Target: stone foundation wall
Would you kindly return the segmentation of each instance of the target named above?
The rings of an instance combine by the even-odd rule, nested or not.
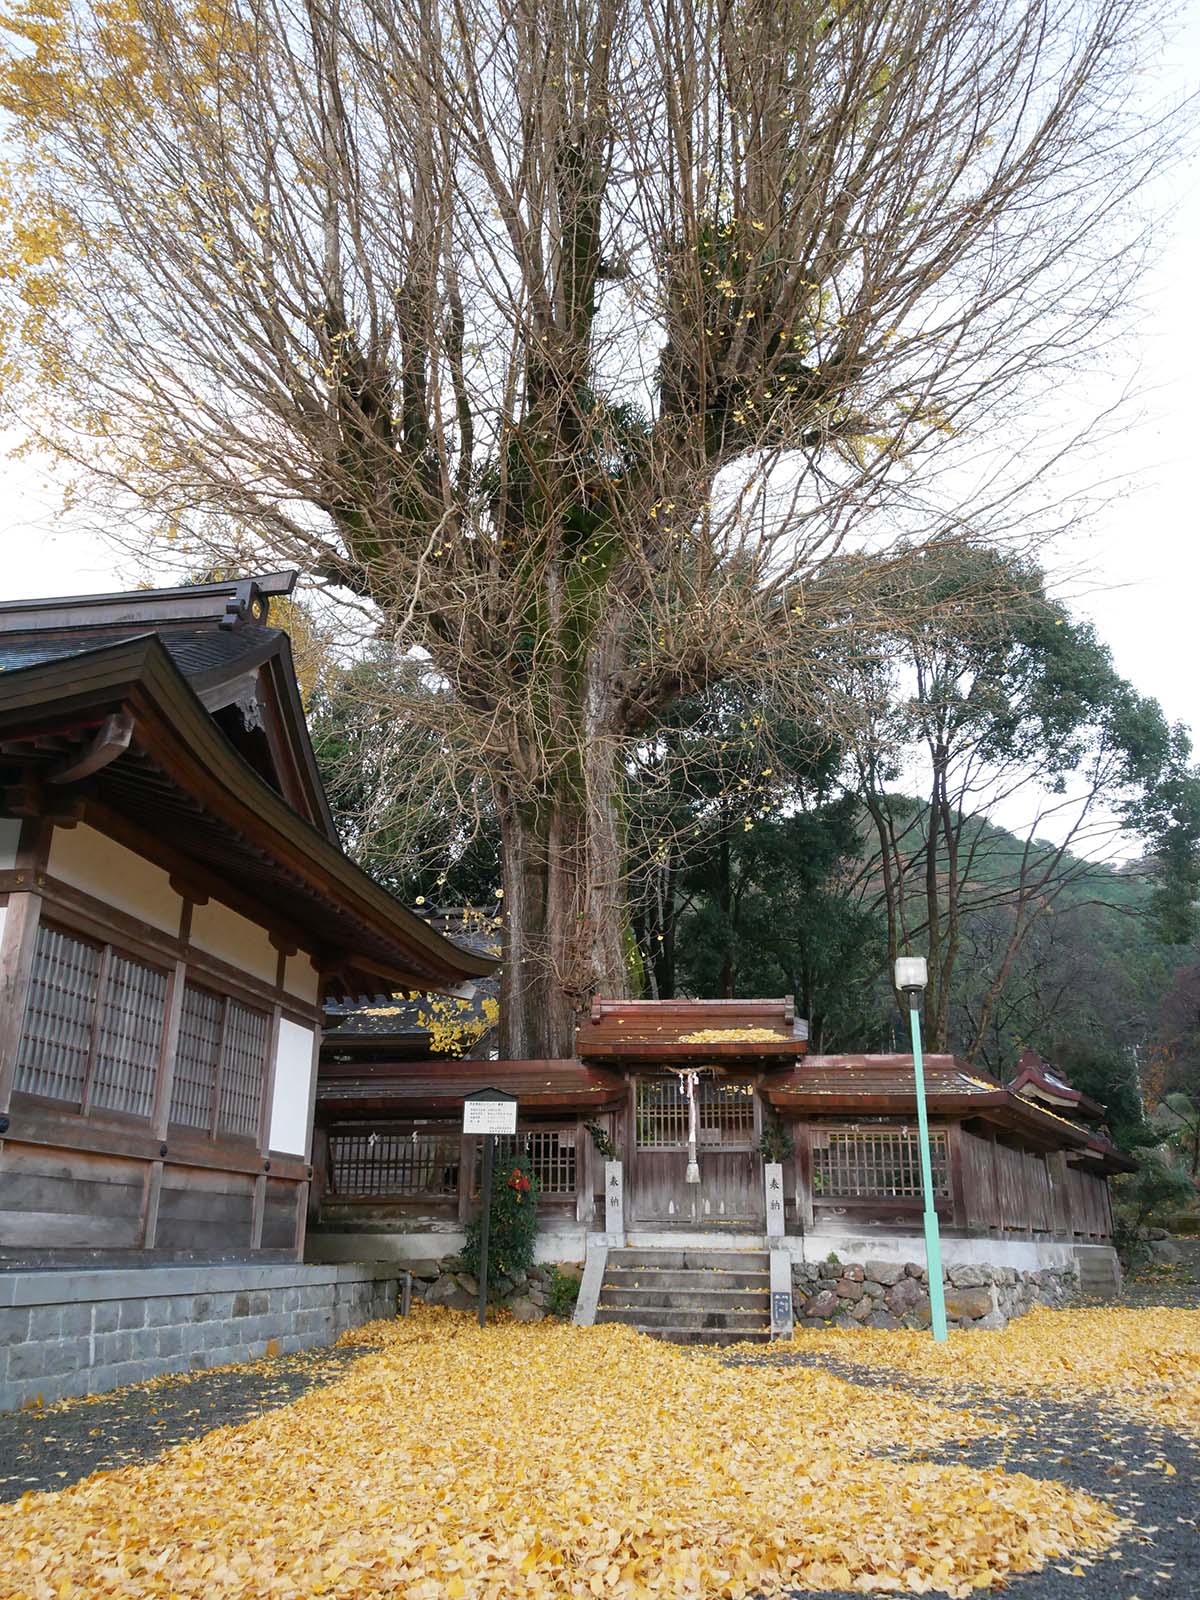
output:
[[[540,1322],[548,1313],[551,1286],[556,1273],[579,1282],[583,1270],[575,1263],[563,1262],[556,1265],[536,1264],[517,1280],[489,1280],[490,1298],[499,1302],[519,1321],[529,1323]],[[474,1310],[478,1307],[478,1279],[464,1271],[457,1256],[439,1259],[414,1260],[409,1267],[413,1275],[413,1298],[459,1310]]]
[[[797,1326],[809,1328],[839,1327],[922,1328],[930,1326],[927,1272],[920,1264],[877,1261],[845,1263],[792,1263],[794,1313]],[[963,1264],[946,1267],[943,1277],[948,1325],[966,1328],[997,1329],[1037,1305],[1062,1306],[1078,1294],[1078,1273],[1075,1267],[1048,1268],[1032,1271],[981,1264]]]
[[[310,1266],[293,1263],[273,1266],[241,1265],[0,1272],[0,1411],[102,1392],[167,1373],[184,1372],[329,1344],[344,1330],[397,1313],[399,1274],[394,1266]]]

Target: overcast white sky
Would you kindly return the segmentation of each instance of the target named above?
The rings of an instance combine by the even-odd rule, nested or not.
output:
[[[1171,719],[1182,719],[1200,736],[1200,548],[1196,486],[1200,444],[1200,164],[1196,158],[1164,181],[1162,194],[1148,196],[1148,210],[1176,207],[1143,290],[1144,312],[1135,335],[1121,353],[1114,380],[1134,383],[1140,392],[1101,466],[1114,486],[1091,523],[1061,554],[1077,609],[1090,615],[1113,651],[1118,668],[1142,691],[1158,698]],[[61,490],[34,462],[6,462],[0,499],[0,598],[12,599],[52,593],[82,593],[119,587],[133,575],[114,550],[61,524],[56,517]],[[1195,90],[1200,84],[1200,0],[1187,0],[1181,25],[1156,85]]]

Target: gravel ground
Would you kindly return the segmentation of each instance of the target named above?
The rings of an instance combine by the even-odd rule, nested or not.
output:
[[[1121,1299],[1103,1303],[1139,1307],[1169,1306],[1190,1309],[1200,1309],[1200,1278],[1175,1277],[1170,1279],[1148,1280],[1128,1280]]]
[[[0,1502],[14,1500],[30,1490],[57,1490],[92,1473],[155,1458],[170,1447],[225,1425],[234,1425],[284,1405],[312,1387],[337,1380],[345,1368],[364,1353],[364,1345],[316,1350],[250,1364],[156,1380],[92,1399],[67,1401],[39,1410],[0,1413]]]
[[[1072,1576],[1070,1563],[1012,1581],[1006,1593],[1013,1600],[1200,1600],[1200,1444],[1125,1418],[1097,1395],[1085,1408],[967,1388],[951,1399],[931,1386],[910,1385],[942,1404],[997,1418],[997,1435],[946,1448],[936,1459],[978,1467],[994,1465],[1075,1485],[1110,1503],[1135,1526],[1108,1555],[1083,1564],[1083,1576]],[[177,1443],[288,1403],[311,1387],[332,1382],[364,1351],[360,1346],[316,1351],[252,1365],[158,1381],[94,1400],[67,1402],[40,1412],[0,1414],[0,1500],[12,1500],[33,1489],[57,1490],[95,1471],[153,1458]],[[878,1387],[890,1381],[876,1370],[790,1350],[750,1360],[820,1365],[851,1382]],[[843,1594],[805,1592],[806,1600],[846,1600]],[[1160,1289],[1152,1304],[1166,1301]]]
[[[1069,1484],[1105,1501],[1135,1525],[1108,1554],[1080,1561],[1082,1576],[1073,1575],[1074,1561],[1048,1567],[1040,1573],[1012,1579],[1005,1593],[1013,1600],[1200,1600],[1200,1442],[1184,1439],[1162,1428],[1134,1422],[1096,1395],[1083,1407],[964,1386],[952,1399],[935,1387],[900,1378],[898,1382],[940,1404],[998,1420],[995,1438],[977,1438],[943,1450],[929,1459],[981,1468],[995,1466]],[[843,1362],[822,1354],[790,1353],[765,1357],[765,1361],[819,1366],[853,1383],[879,1387],[895,1381],[875,1369]],[[843,1591],[796,1591],[807,1600],[846,1600]]]

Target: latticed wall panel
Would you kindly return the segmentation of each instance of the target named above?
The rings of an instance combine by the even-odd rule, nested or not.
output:
[[[47,923],[38,929],[14,1082],[15,1091],[62,1101],[75,1107],[148,1119],[152,1116],[163,1053],[168,973],[112,948],[75,937]],[[262,1103],[269,1025],[267,1014],[190,983],[185,986],[169,1113],[172,1125],[210,1131],[221,1134],[250,1138],[257,1136]]]
[[[397,1198],[416,1195],[453,1197],[458,1193],[461,1140],[456,1129],[437,1132],[397,1129],[382,1129],[369,1132],[331,1132],[329,1139],[330,1182],[333,1193],[342,1198]]]
[[[167,979],[162,971],[44,924],[39,927],[15,1078],[17,1091],[144,1118],[151,1114],[162,1041]]]
[[[155,1085],[161,1046],[167,980],[164,973],[113,952],[110,959],[97,1037],[90,1098],[94,1106],[148,1119],[153,1109]]]
[[[185,989],[172,1090],[170,1120],[175,1125],[208,1130],[213,1125],[214,1097],[219,1098],[217,1132],[238,1137],[257,1136],[262,1099],[268,1026],[266,1014],[189,983]]]
[[[38,929],[33,966],[14,1082],[18,1091],[80,1104],[87,1076],[102,951],[43,923]]]
[[[696,1084],[697,1120],[697,1141],[702,1149],[751,1149],[755,1139],[755,1101],[753,1084],[724,1080],[701,1074]],[[643,1150],[686,1150],[689,1140],[687,1087],[683,1076],[673,1074],[660,1077],[648,1076],[638,1078],[636,1097],[636,1148]]]
[[[538,1184],[540,1195],[549,1198],[575,1197],[577,1184],[577,1158],[575,1129],[526,1131],[512,1136],[500,1136],[495,1139],[496,1165],[519,1154],[523,1154]],[[473,1190],[478,1194],[481,1178],[482,1150],[481,1143],[476,1150]]]
[[[812,1154],[814,1195],[818,1198],[850,1199],[915,1198],[922,1197],[919,1140],[915,1130],[879,1128],[873,1129],[814,1133]],[[932,1129],[930,1135],[932,1176],[936,1196],[949,1197],[949,1158],[946,1132]]]
[[[223,1061],[221,1066],[220,1091],[219,1130],[237,1136],[255,1136],[257,1132],[262,1094],[268,1019],[264,1013],[250,1009],[233,1000],[228,1000]]]
[[[213,1113],[213,1099],[220,1048],[224,1002],[221,996],[188,983],[185,987],[170,1104],[170,1122],[175,1125],[205,1130],[210,1129]]]

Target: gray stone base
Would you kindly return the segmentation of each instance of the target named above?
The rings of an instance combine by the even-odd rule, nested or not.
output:
[[[0,1411],[98,1393],[165,1374],[189,1371],[329,1344],[345,1329],[397,1314],[399,1271],[389,1265],[307,1265],[288,1263],[0,1272]]]
[[[803,1328],[845,1327],[908,1328],[929,1327],[930,1313],[927,1272],[919,1263],[890,1261],[842,1262],[835,1259],[827,1262],[793,1263],[792,1278],[796,1326]],[[998,1329],[1036,1305],[1062,1306],[1079,1293],[1079,1275],[1074,1265],[1030,1271],[984,1263],[955,1263],[945,1269],[943,1282],[947,1324],[963,1328]]]

